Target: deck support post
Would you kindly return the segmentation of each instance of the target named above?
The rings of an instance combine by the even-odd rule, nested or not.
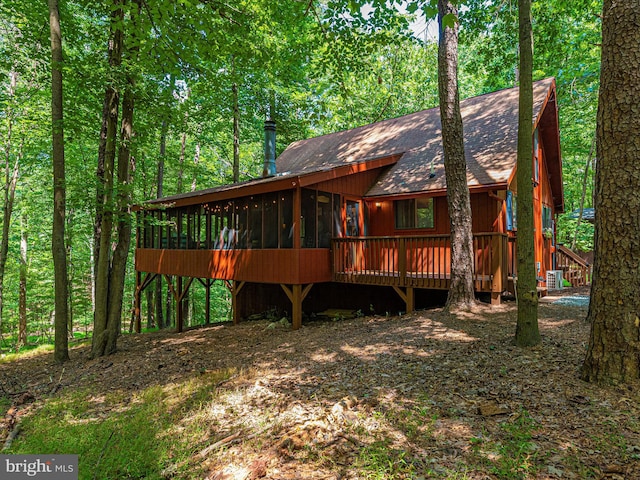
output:
[[[501,294],[506,287],[505,280],[507,276],[506,273],[506,262],[504,257],[507,253],[505,246],[506,241],[504,235],[497,234],[492,237],[491,242],[491,272],[492,276],[491,289],[491,305],[499,305],[501,302]]]
[[[168,285],[169,290],[174,298],[176,305],[176,332],[179,333],[183,331],[184,324],[183,300],[187,293],[195,277],[189,277],[183,289],[183,276],[177,276],[177,285],[175,288],[169,275],[164,275]]]
[[[135,322],[134,328],[136,333],[141,333],[141,295],[143,291],[147,288],[158,275],[159,274],[153,273],[146,273],[144,280],[142,280],[142,272],[136,270],[136,285],[134,295],[134,318]]]
[[[302,303],[310,291],[314,284],[308,284],[303,289],[301,284],[295,284],[291,286],[291,290],[286,284],[281,284],[281,287],[291,302],[292,304],[292,329],[295,330],[301,328],[302,322]]]
[[[210,310],[210,295],[212,283],[216,280],[209,278],[198,278],[197,280],[202,284],[205,289],[205,325],[209,325],[211,323]]]
[[[238,309],[237,307],[238,305],[237,297],[240,292],[244,286],[246,282],[234,280],[230,281],[226,279],[224,282],[231,294],[232,298],[232,312],[233,322],[235,326],[240,320]]]
[[[393,288],[405,303],[406,307],[406,313],[412,313],[415,308],[415,302],[414,287],[407,286],[405,291],[402,290],[401,287],[396,286],[392,286]]]
[[[491,305],[500,305],[501,303],[501,294],[498,292],[491,292]]]

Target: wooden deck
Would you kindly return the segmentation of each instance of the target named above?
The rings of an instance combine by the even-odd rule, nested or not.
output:
[[[136,248],[136,329],[140,330],[140,294],[156,276],[164,276],[176,301],[180,305],[194,279],[200,279],[207,290],[207,303],[212,279],[223,279],[231,292],[235,322],[238,296],[247,282],[279,284],[291,302],[294,328],[300,328],[302,319],[302,303],[315,283],[331,282],[391,286],[405,303],[407,312],[413,311],[415,302],[414,288],[448,290],[450,283],[451,244],[449,235],[427,235],[400,237],[353,237],[333,239],[331,249],[308,248],[292,249],[247,249],[225,250],[175,248],[171,249]],[[491,293],[492,303],[499,303],[501,294],[508,288],[508,238],[503,233],[474,234],[475,267],[474,272],[475,291]],[[182,330],[182,308],[177,308],[177,330]],[[141,272],[146,272],[144,279]]]
[[[451,244],[449,235],[428,235],[404,237],[355,237],[334,239],[332,246],[333,281],[348,283],[447,290],[450,283]],[[508,270],[508,241],[506,235],[494,233],[474,235],[475,268],[474,273],[475,290],[481,292],[501,293],[506,289]]]
[[[136,252],[136,271],[166,275],[172,275],[184,277],[265,283],[286,284],[306,284],[332,281],[329,249],[242,249],[232,250],[160,249],[138,248]]]

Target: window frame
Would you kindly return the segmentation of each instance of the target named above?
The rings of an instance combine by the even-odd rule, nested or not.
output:
[[[421,197],[419,198],[412,198],[408,199],[394,200],[394,225],[395,229],[404,231],[409,230],[435,230],[436,226],[435,209],[435,201],[434,197]],[[419,202],[427,202],[430,207],[430,212],[431,226],[420,226],[419,223],[420,218],[419,211],[422,210],[429,210],[426,208],[419,208]],[[399,214],[399,210],[404,205],[408,206],[410,212],[404,212],[401,217]],[[399,222],[401,218],[408,220],[412,223],[404,225]],[[427,218],[430,216],[427,213]]]

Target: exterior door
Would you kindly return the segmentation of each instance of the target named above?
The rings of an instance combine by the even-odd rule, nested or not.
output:
[[[350,200],[346,200],[345,205],[345,216],[346,236],[360,236],[361,228],[361,206],[359,201]]]

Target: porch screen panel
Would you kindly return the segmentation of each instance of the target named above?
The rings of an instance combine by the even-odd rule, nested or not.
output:
[[[220,240],[221,233],[222,227],[221,228],[222,220],[222,208],[220,203],[215,203],[209,205],[211,212],[211,223],[210,221],[211,234],[210,232],[212,247],[214,249],[218,249],[222,248]]]
[[[330,248],[330,243],[332,235],[332,197],[331,193],[321,192],[319,191],[317,195],[317,205],[318,227],[318,248]]]
[[[176,210],[168,210],[166,218],[166,226],[164,229],[163,248],[174,249],[172,248],[177,248],[177,214]]]
[[[278,201],[277,192],[263,195],[263,248],[278,248],[278,235],[279,229],[278,210]]]
[[[248,200],[245,196],[244,198],[236,199],[234,203],[234,208],[235,248],[243,249],[247,248],[247,241],[248,231],[247,227],[248,223]]]
[[[302,205],[301,232],[302,246],[305,248],[315,248],[317,244],[316,239],[316,190],[302,189]]]
[[[249,225],[248,240],[248,248],[262,248],[262,200],[261,196],[257,195],[249,198],[248,201],[249,205],[248,212],[248,221]]]
[[[339,238],[343,237],[342,227],[341,208],[341,198],[339,194],[333,194],[333,228],[332,233],[333,237]]]
[[[293,225],[293,191],[286,191],[284,192],[280,192],[279,196],[280,216],[280,248],[293,248],[293,236],[294,232]]]

